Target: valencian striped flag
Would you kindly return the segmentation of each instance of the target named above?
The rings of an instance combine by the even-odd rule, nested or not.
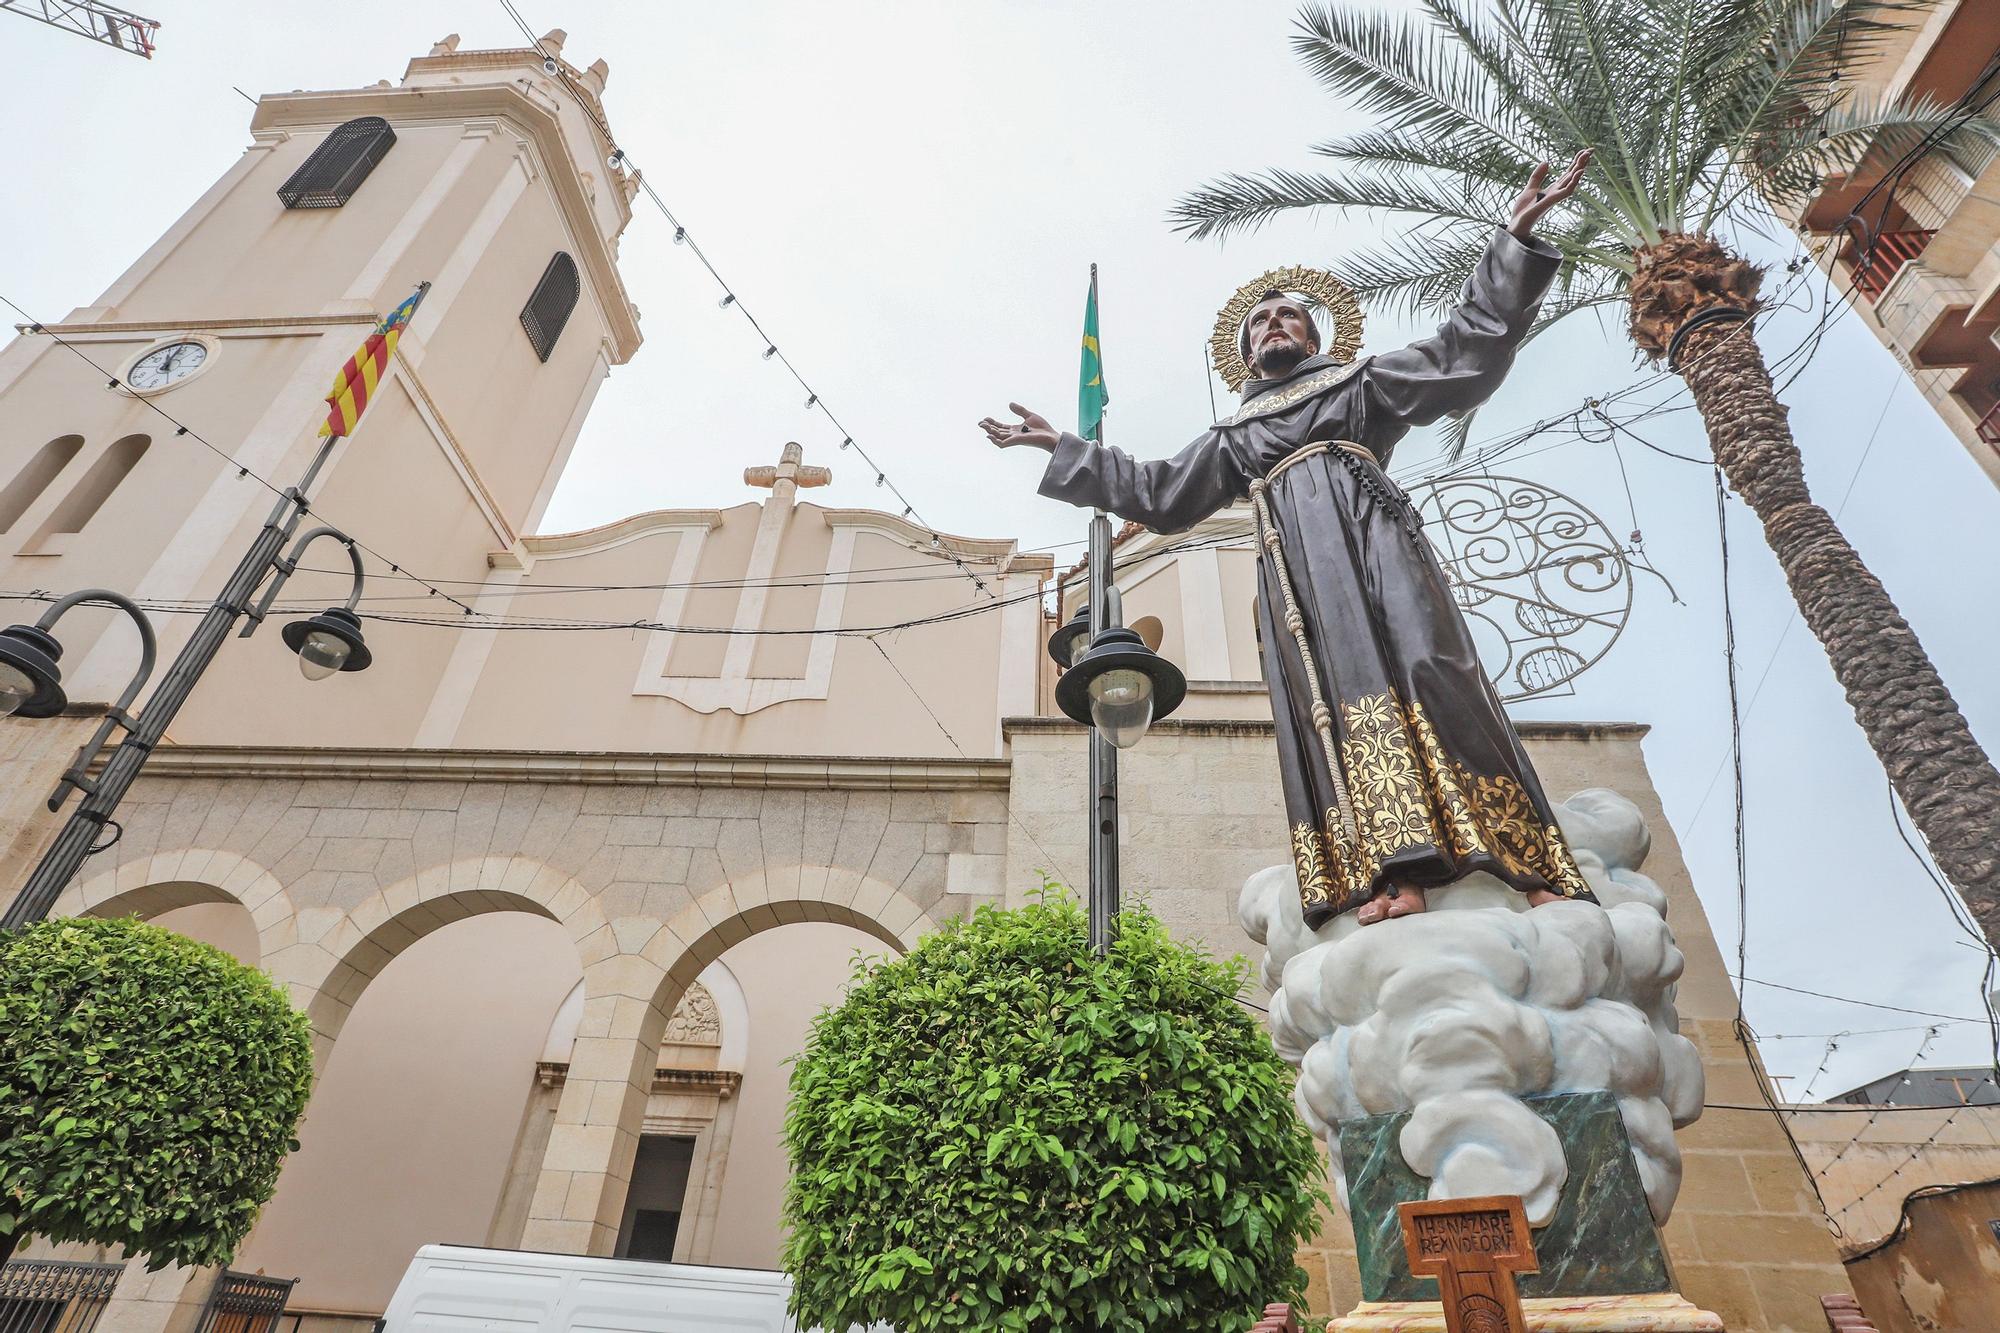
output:
[[[343,436],[351,433],[388,367],[401,332],[406,328],[431,284],[425,282],[384,319],[339,371],[325,400],[330,410],[319,432],[321,438]]]
[[[1096,265],[1093,263],[1083,330],[1079,389],[1078,434],[1084,438],[1101,442],[1103,419],[1109,400],[1104,378],[1099,339]]]

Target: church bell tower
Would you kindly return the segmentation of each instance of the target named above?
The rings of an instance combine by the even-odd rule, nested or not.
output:
[[[326,385],[380,317],[425,280],[432,284],[357,432],[341,443],[313,494],[314,513],[431,581],[474,584],[540,520],[599,386],[641,343],[637,317],[617,270],[617,249],[639,181],[614,155],[601,100],[609,68],[568,64],[559,30],[533,48],[463,51],[455,34],[410,62],[400,83],[261,97],[241,157],[96,301],[15,339],[0,355],[0,579],[11,589],[109,587],[148,601],[208,601],[271,507],[270,484],[291,485],[312,453]],[[256,689],[206,684],[180,725],[200,732],[233,693],[230,719],[279,725],[299,685],[228,651],[211,673]],[[65,671],[73,699],[109,698],[133,669],[129,629],[92,641],[105,622],[80,614],[64,619]],[[413,635],[395,647],[397,687],[379,700],[382,710],[417,709],[449,657],[449,645]],[[286,597],[336,593],[338,580],[301,574]],[[178,646],[184,617],[158,616],[164,655]],[[371,568],[371,595],[396,592],[397,573]]]

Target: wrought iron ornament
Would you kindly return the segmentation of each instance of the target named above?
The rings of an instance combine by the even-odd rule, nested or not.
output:
[[[1572,497],[1527,479],[1476,474],[1422,482],[1408,491],[1491,678],[1505,702],[1558,692],[1606,655],[1622,634],[1633,603],[1631,568],[1624,550],[1602,520]]]

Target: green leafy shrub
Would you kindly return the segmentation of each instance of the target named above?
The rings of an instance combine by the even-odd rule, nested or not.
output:
[[[81,1241],[147,1254],[149,1267],[225,1262],[272,1192],[308,1095],[313,1068],[309,1023],[270,979],[212,947],[135,920],[50,920],[0,937],[0,1246],[32,1234],[53,1241]]]
[[[1245,981],[1245,963],[1218,963],[1173,940],[1147,911],[1127,911],[1108,958],[1091,955],[1084,913],[1072,900],[1056,899],[1009,911],[987,908],[930,936],[902,959],[859,965],[843,1004],[820,1015],[794,1068],[785,1134],[792,1172],[784,1209],[795,1315],[833,1330],[884,1320],[903,1333],[931,1330],[1243,1330],[1270,1301],[1301,1298],[1304,1278],[1293,1257],[1324,1198],[1320,1158],[1290,1099],[1291,1080],[1260,1025],[1233,1000]]]

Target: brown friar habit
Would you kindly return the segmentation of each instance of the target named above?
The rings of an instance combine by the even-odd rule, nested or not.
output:
[[[1240,409],[1169,460],[1138,462],[1119,450],[1063,435],[1040,486],[1043,495],[1105,509],[1164,533],[1183,530],[1232,501],[1251,499],[1260,545],[1260,631],[1295,862],[1307,924],[1315,928],[1391,886],[1437,886],[1486,870],[1522,892],[1545,889],[1570,898],[1590,896],[1533,770],[1480,662],[1444,575],[1408,499],[1383,471],[1394,445],[1412,428],[1476,406],[1494,393],[1560,264],[1552,247],[1501,231],[1493,239],[1456,307],[1434,335],[1402,349],[1343,365],[1315,355],[1281,378],[1248,382]]]

